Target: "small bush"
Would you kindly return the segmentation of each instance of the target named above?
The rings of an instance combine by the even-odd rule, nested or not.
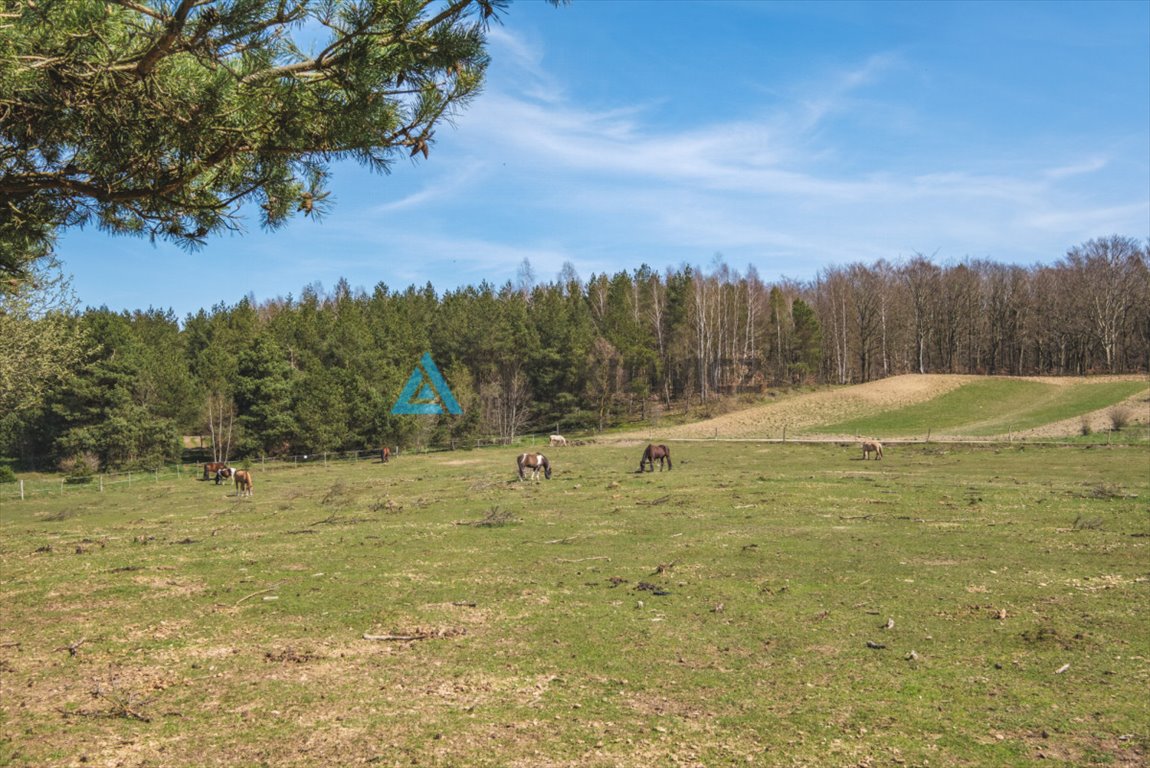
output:
[[[1109,416],[1112,427],[1115,431],[1122,431],[1122,429],[1129,425],[1131,418],[1130,410],[1124,406],[1116,406],[1109,411]]]
[[[82,483],[89,482],[100,469],[99,458],[89,451],[63,458],[59,464],[59,469],[67,476],[66,480],[70,483]]]
[[[1093,431],[1090,423],[1088,418],[1084,416],[1081,418],[1079,430],[1082,436],[1089,436]]]
[[[1098,530],[1102,529],[1103,523],[1101,519],[1096,517],[1087,518],[1079,514],[1074,522],[1073,527],[1074,531],[1085,530]]]
[[[11,467],[6,464],[0,464],[0,484],[9,483],[15,483],[17,479],[15,473]]]

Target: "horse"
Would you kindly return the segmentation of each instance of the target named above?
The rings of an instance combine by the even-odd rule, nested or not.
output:
[[[233,470],[233,476],[238,496],[253,496],[253,485],[252,476],[249,471],[241,470]]]
[[[663,464],[665,459],[668,471],[672,470],[672,464],[669,450],[666,445],[649,444],[645,450],[641,460],[638,472],[642,473],[646,464],[650,464],[650,471],[654,472],[654,463],[656,459],[660,462],[660,471],[663,471]]]
[[[546,456],[536,453],[523,453],[517,457],[518,475],[520,480],[526,480],[526,470],[530,469],[532,472],[532,479],[537,480],[541,469],[547,479],[551,479],[552,471],[550,463]]]
[[[567,442],[566,438],[561,435],[555,434],[550,435],[550,446],[554,447],[559,446],[566,446]]]
[[[215,478],[216,485],[220,485],[225,480],[231,478],[234,474],[235,470],[227,466],[223,466],[216,471]]]
[[[391,451],[389,447],[385,446],[380,450],[380,457],[381,463],[388,463],[391,456]]]
[[[227,462],[212,462],[203,464],[203,475],[202,479],[206,481],[211,477],[215,476],[219,470],[227,468]]]
[[[862,441],[863,461],[867,460],[872,452],[875,454],[875,460],[881,460],[883,457],[883,447],[881,442],[877,440]]]

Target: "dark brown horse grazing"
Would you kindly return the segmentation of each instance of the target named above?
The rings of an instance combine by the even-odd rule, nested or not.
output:
[[[651,472],[654,472],[654,463],[657,458],[659,462],[661,472],[663,469],[663,464],[665,459],[668,471],[672,469],[672,464],[669,450],[666,445],[649,444],[646,449],[641,460],[638,472],[643,473],[645,465],[649,463]]]
[[[551,479],[552,471],[550,463],[546,456],[536,453],[523,453],[517,457],[518,475],[520,480],[526,480],[526,472],[529,468],[532,473],[532,479],[537,479],[541,469],[547,479]]]
[[[253,496],[253,485],[252,476],[249,471],[241,470],[234,470],[233,474],[238,496]]]
[[[217,474],[221,470],[227,468],[227,462],[212,462],[203,464],[203,475],[202,479],[206,481]]]

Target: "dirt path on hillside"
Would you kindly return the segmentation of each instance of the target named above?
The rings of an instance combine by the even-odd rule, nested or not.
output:
[[[740,439],[780,439],[786,436],[796,436],[814,427],[910,406],[933,399],[983,377],[962,375],[914,374],[893,377],[864,384],[811,393],[779,396],[776,400],[704,421],[654,430],[637,431],[616,437],[625,440],[644,440],[653,433],[664,439],[698,439],[717,438]],[[1075,418],[1019,433],[1015,437],[1047,438],[1080,434],[1083,418]],[[1150,396],[1144,391],[1122,403],[1130,412],[1130,425],[1150,423]],[[1087,421],[1093,431],[1106,431],[1110,426],[1110,406],[1088,415]],[[1084,379],[1063,377],[1017,377],[1023,379],[1058,386],[1080,384]],[[1147,380],[1138,376],[1090,377],[1091,382]],[[852,434],[826,439],[854,439]]]

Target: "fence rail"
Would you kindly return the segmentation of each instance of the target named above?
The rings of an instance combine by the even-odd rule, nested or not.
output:
[[[0,502],[26,499],[31,496],[75,494],[124,490],[143,483],[157,484],[165,481],[202,478],[203,462],[170,465],[150,470],[102,473],[88,478],[81,482],[60,475],[17,478],[17,482],[0,484]],[[1093,444],[1110,445],[1114,433],[1107,432],[1103,443],[1101,433],[1095,435],[1099,443],[1086,443],[1058,438],[992,438],[933,436],[929,433],[921,437],[887,439],[882,442],[887,445],[923,445],[927,444],[1087,446]],[[288,469],[308,465],[379,460],[380,450],[303,454],[285,457],[266,457],[236,462],[237,467],[247,464],[259,472]],[[684,443],[749,442],[756,443],[849,443],[858,439],[844,436],[815,436],[807,434],[787,436],[785,429],[780,436],[728,437],[659,438],[663,443]],[[549,434],[530,433],[517,437],[511,444],[495,439],[482,439],[466,446],[476,448],[500,445],[527,446],[546,445]],[[631,435],[598,435],[593,441],[601,443],[635,443],[658,437],[654,432],[647,439]],[[1136,434],[1131,430],[1119,444],[1141,445],[1150,437],[1143,426]],[[410,449],[404,452],[420,454],[451,451],[453,447],[444,445]]]
[[[202,478],[203,462],[174,464],[156,468],[126,472],[110,472],[93,475],[81,480],[62,475],[19,477],[15,483],[0,483],[0,502],[23,500],[33,496],[67,495],[130,489],[134,485]],[[284,457],[265,457],[233,462],[237,467],[246,464],[260,472],[309,465],[379,460],[380,450],[364,450],[295,455]],[[547,435],[529,434],[518,437],[514,444],[532,444],[547,440]],[[404,453],[427,453],[453,450],[449,445],[407,449]],[[501,444],[498,440],[483,439],[474,441],[474,447]]]

